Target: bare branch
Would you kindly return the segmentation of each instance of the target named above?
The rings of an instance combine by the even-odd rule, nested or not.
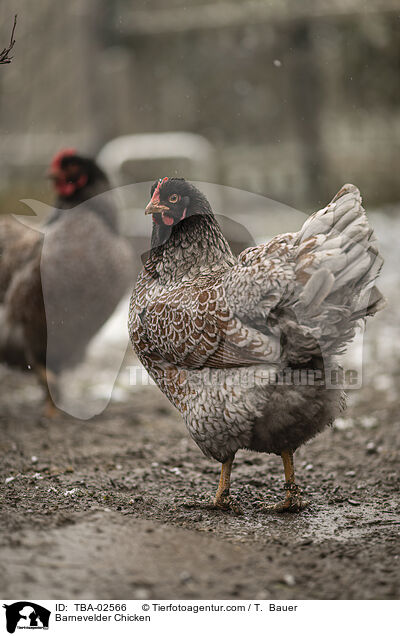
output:
[[[13,57],[9,55],[14,46],[15,42],[14,35],[16,27],[17,21],[17,13],[14,17],[14,22],[12,32],[11,34],[9,46],[3,49],[0,53],[0,64],[8,64],[12,61]]]

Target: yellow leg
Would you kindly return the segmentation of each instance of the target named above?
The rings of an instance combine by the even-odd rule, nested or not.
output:
[[[45,404],[43,409],[43,413],[44,417],[51,419],[55,417],[55,416],[59,414],[59,411],[55,405],[49,393],[46,397]]]
[[[284,500],[274,505],[269,507],[269,509],[281,512],[298,512],[307,506],[308,502],[302,500],[301,491],[295,482],[293,452],[292,450],[282,451],[281,456],[283,461],[285,476],[285,483],[286,495]]]
[[[232,457],[222,464],[219,484],[214,500],[214,505],[221,508],[229,508],[231,503],[229,495],[230,491],[230,478],[232,467],[234,457]]]
[[[294,474],[294,470],[293,451],[282,451],[281,456],[283,461],[285,476],[285,482],[288,484],[295,484]]]
[[[43,412],[44,416],[48,418],[52,418],[58,414],[59,412],[52,398],[50,391],[50,384],[52,388],[52,392],[57,394],[57,378],[55,374],[44,367],[39,364],[36,368],[40,384],[42,385],[45,391],[45,403]]]

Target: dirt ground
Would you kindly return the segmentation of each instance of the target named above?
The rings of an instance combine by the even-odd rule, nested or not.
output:
[[[399,544],[400,522],[398,424],[397,397],[367,386],[351,396],[350,405],[344,419],[296,452],[297,477],[311,503],[308,509],[298,515],[265,512],[259,502],[275,502],[283,495],[283,472],[279,457],[239,452],[234,466],[232,491],[244,514],[212,510],[208,504],[218,482],[219,465],[205,458],[188,436],[179,416],[154,386],[131,392],[124,402],[112,402],[103,414],[85,422],[66,415],[47,421],[41,414],[41,396],[34,379],[1,368],[0,450],[1,516],[0,561],[2,565],[1,598],[200,599],[393,599],[399,596]]]

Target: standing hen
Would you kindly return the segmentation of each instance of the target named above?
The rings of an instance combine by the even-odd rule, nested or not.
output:
[[[129,244],[119,235],[117,210],[107,177],[92,159],[80,156],[73,149],[60,151],[53,159],[49,176],[53,179],[57,197],[55,207],[38,233],[9,217],[0,218],[0,361],[25,368],[32,367],[46,391],[47,399],[46,413],[50,415],[55,411],[52,396],[57,396],[57,380],[60,373],[81,361],[88,343],[110,316],[126,291],[132,275],[133,259]]]
[[[182,179],[164,178],[154,184],[146,211],[153,219],[151,250],[131,299],[129,324],[130,336],[136,353],[157,384],[181,413],[191,436],[204,454],[222,463],[221,478],[214,502],[219,507],[229,507],[230,472],[236,451],[241,448],[281,455],[284,463],[286,498],[273,509],[295,511],[305,506],[294,478],[293,453],[301,445],[329,425],[344,406],[344,392],[328,385],[326,373],[334,363],[334,356],[344,350],[353,337],[359,319],[373,314],[383,306],[383,298],[374,285],[382,264],[373,235],[362,207],[359,190],[353,185],[344,185],[330,204],[310,217],[299,232],[277,236],[267,244],[247,249],[236,258],[232,254],[206,198],[196,187]],[[295,380],[306,372],[307,382]]]

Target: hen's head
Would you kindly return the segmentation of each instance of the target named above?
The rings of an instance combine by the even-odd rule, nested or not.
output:
[[[156,181],[151,188],[151,199],[145,210],[145,214],[152,214],[153,221],[157,225],[172,227],[187,218],[196,214],[206,215],[212,215],[210,206],[205,196],[192,184],[181,178],[170,178],[166,177]]]
[[[86,187],[92,185],[98,181],[106,181],[106,177],[103,172],[92,159],[79,155],[75,149],[64,149],[57,153],[54,157],[50,165],[48,176],[53,180],[55,189],[58,195],[64,199],[73,199],[75,195],[81,191]]]

